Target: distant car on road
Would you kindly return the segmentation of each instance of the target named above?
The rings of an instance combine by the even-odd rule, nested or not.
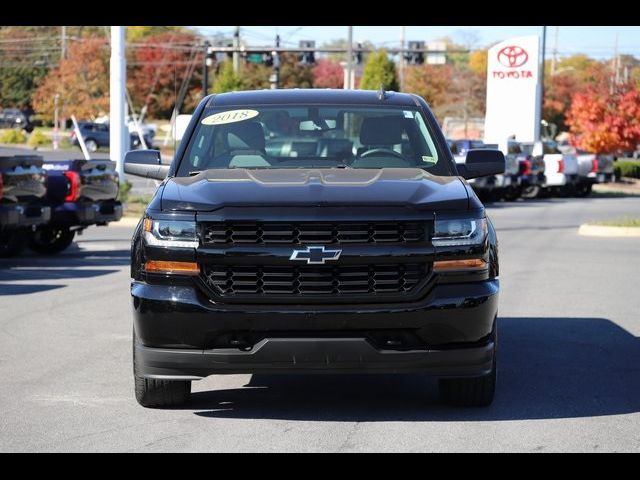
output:
[[[34,128],[31,118],[28,111],[22,111],[16,108],[11,108],[9,109],[5,109],[0,112],[0,128],[20,128],[30,133]]]
[[[79,128],[88,151],[94,152],[101,147],[109,147],[110,139],[108,124],[91,122],[79,122]],[[137,132],[130,132],[130,149],[135,149],[141,147],[141,142]],[[69,142],[73,145],[80,145],[74,129],[71,134]],[[148,148],[153,145],[153,136],[149,134],[143,135]]]

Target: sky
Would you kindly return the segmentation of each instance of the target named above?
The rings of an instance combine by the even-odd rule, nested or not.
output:
[[[553,51],[557,28],[557,50],[560,57],[583,53],[595,58],[609,58],[614,55],[617,33],[619,54],[630,54],[640,57],[640,26],[549,26],[547,30],[547,53]],[[471,43],[471,48],[482,47],[515,36],[537,34],[542,34],[542,26],[407,26],[405,40],[419,40],[430,41],[447,35],[458,43],[465,44]],[[317,45],[333,39],[347,38],[347,26],[248,26],[241,28],[241,37],[251,46],[260,46],[273,45],[276,33],[280,34],[282,46],[298,46],[298,40],[315,40]],[[355,41],[369,40],[379,47],[400,47],[401,26],[354,26],[353,37]],[[217,32],[232,34],[234,26],[194,26],[203,34],[213,34]]]

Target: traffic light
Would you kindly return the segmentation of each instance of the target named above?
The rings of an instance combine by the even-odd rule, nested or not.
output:
[[[298,59],[301,64],[311,65],[315,63],[315,55],[313,51],[306,52],[300,52]],[[307,40],[299,41],[299,48],[315,49],[315,41]]]
[[[424,53],[419,50],[424,50],[425,46],[425,41],[408,41],[408,48],[409,52],[405,53],[405,60],[410,64],[423,64],[425,60]]]
[[[362,65],[363,60],[362,43],[360,42],[358,42],[356,48],[356,64],[360,65],[361,63]]]

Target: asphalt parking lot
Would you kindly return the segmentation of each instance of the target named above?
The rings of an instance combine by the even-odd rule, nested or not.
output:
[[[62,255],[42,258],[31,254],[0,261],[0,409],[0,451],[627,451],[640,452],[640,330],[638,280],[640,269],[640,238],[601,238],[577,236],[581,222],[640,213],[640,198],[594,197],[585,199],[558,199],[496,204],[488,209],[499,234],[502,291],[500,300],[498,386],[493,406],[482,409],[461,409],[439,405],[435,380],[416,375],[390,376],[218,376],[194,383],[192,403],[177,410],[152,410],[139,407],[134,398],[131,365],[131,320],[129,296],[129,242],[132,226],[91,227]]]

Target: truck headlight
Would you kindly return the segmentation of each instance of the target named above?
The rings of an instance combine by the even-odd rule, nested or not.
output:
[[[434,246],[464,246],[481,244],[485,240],[487,232],[487,222],[485,218],[482,219],[460,219],[436,220],[432,242]]]
[[[143,223],[144,237],[146,244],[150,246],[171,247],[197,248],[199,244],[196,229],[196,221],[170,220],[153,220],[149,218],[145,218]]]

